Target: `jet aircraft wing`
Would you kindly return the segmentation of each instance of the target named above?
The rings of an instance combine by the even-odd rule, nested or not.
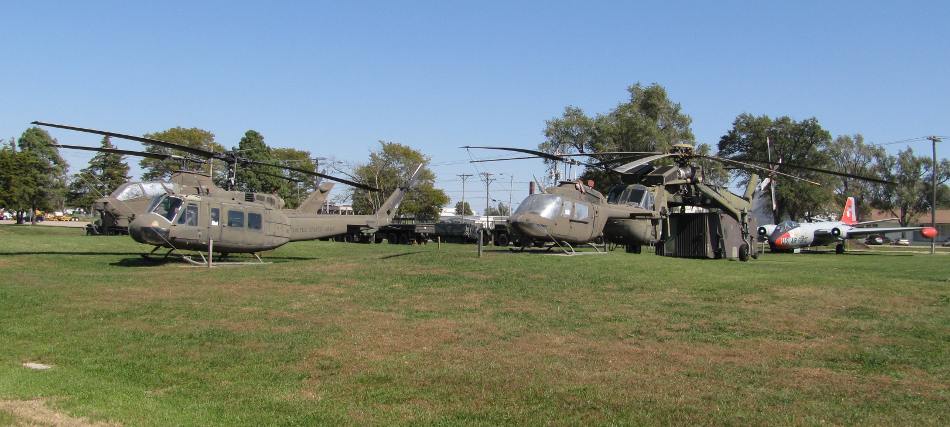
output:
[[[876,234],[883,234],[921,230],[928,227],[881,227],[879,228],[851,228],[847,233],[848,238],[856,236],[862,236]]]

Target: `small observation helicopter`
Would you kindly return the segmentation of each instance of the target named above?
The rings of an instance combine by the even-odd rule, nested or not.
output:
[[[172,185],[162,184],[163,193],[153,197],[146,208],[131,214],[128,232],[135,241],[155,246],[149,256],[162,248],[169,249],[164,258],[176,251],[184,249],[210,253],[216,252],[226,256],[231,253],[251,253],[261,262],[258,252],[274,249],[291,241],[311,240],[349,233],[372,233],[377,229],[390,223],[404,196],[414,184],[421,164],[413,172],[406,184],[396,189],[373,215],[329,215],[316,213],[331,186],[322,186],[325,191],[314,191],[298,209],[284,209],[284,202],[278,195],[233,191],[217,187],[209,175],[183,171],[178,173],[179,179]],[[234,169],[237,164],[261,165],[294,171],[373,191],[379,191],[374,187],[312,171],[242,158],[238,153],[219,153],[152,139],[104,131],[38,122],[34,124],[97,134],[159,145],[201,156],[207,159],[227,159],[229,181],[233,187]],[[122,150],[125,155],[142,155],[142,152]],[[90,151],[113,150],[91,147],[82,147]],[[182,256],[187,261],[200,264],[186,256]],[[72,149],[77,146],[61,146]]]
[[[609,204],[606,197],[592,187],[592,183],[577,181],[561,181],[557,186],[544,189],[542,193],[529,195],[509,217],[509,224],[520,237],[517,242],[522,251],[531,246],[544,247],[549,250],[557,247],[567,254],[575,253],[574,246],[587,243],[599,251],[596,242],[601,240],[605,224],[612,219],[635,219],[649,223],[659,217],[655,211],[636,206]],[[530,157],[520,157],[515,159],[532,158],[542,158],[559,161],[567,161],[577,164],[587,164],[564,156],[518,148],[465,146],[464,149],[490,149],[520,152],[534,155]],[[473,162],[504,160],[514,159],[473,160]]]

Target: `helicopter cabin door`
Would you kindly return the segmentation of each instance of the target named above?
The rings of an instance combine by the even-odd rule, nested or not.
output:
[[[562,215],[569,219],[572,236],[576,236],[579,242],[583,242],[592,239],[594,233],[590,208],[589,204],[582,202],[577,202],[565,201],[563,206]]]
[[[245,234],[246,216],[243,207],[238,205],[221,204],[221,226],[220,241],[222,246],[237,247],[243,246],[245,239]]]
[[[203,244],[207,244],[209,239],[213,240],[216,242],[220,241],[221,237],[221,232],[223,227],[222,216],[222,211],[221,204],[208,204],[207,220],[206,225],[207,225],[206,238],[202,242]]]
[[[191,244],[197,244],[201,242],[204,234],[202,229],[199,226],[199,203],[196,201],[188,201],[182,208],[175,225],[175,236],[177,240],[181,240]]]

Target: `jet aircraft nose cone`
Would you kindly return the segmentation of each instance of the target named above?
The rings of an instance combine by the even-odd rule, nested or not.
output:
[[[786,232],[787,233],[774,233],[770,238],[770,244],[775,247],[780,248],[785,248],[785,240],[790,237],[790,234]]]
[[[136,241],[140,243],[155,245],[164,245],[168,244],[169,230],[167,221],[155,214],[149,214],[136,218],[129,226],[129,235]]]

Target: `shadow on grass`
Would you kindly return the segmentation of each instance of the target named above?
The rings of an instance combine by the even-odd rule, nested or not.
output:
[[[19,252],[0,252],[0,256],[15,256],[38,255],[57,255],[80,256],[108,256],[135,255],[135,252],[86,252],[64,251],[23,251]]]
[[[385,256],[378,258],[381,259],[388,259],[400,257],[421,253],[428,252],[426,251],[413,251],[415,252],[410,252],[395,254]]]
[[[151,267],[160,266],[168,264],[192,265],[185,261],[179,256],[173,255],[167,258],[163,258],[159,255],[151,258],[140,257],[125,258],[109,264],[113,266],[126,267]],[[265,264],[259,265],[266,265],[266,263],[274,263],[278,264],[296,261],[309,261],[321,259],[316,257],[282,256],[261,257]],[[231,256],[226,258],[215,258],[215,262],[227,263],[230,262],[255,262],[256,259],[249,257],[235,257]],[[120,255],[128,255],[130,254],[124,253]]]
[[[834,250],[820,251],[822,250],[811,250],[807,251],[802,251],[798,254],[784,254],[787,255],[812,255],[835,256],[911,256],[915,255],[914,253],[898,252],[896,251],[887,253],[879,251],[874,252],[868,251],[846,251],[842,254],[836,254]]]

